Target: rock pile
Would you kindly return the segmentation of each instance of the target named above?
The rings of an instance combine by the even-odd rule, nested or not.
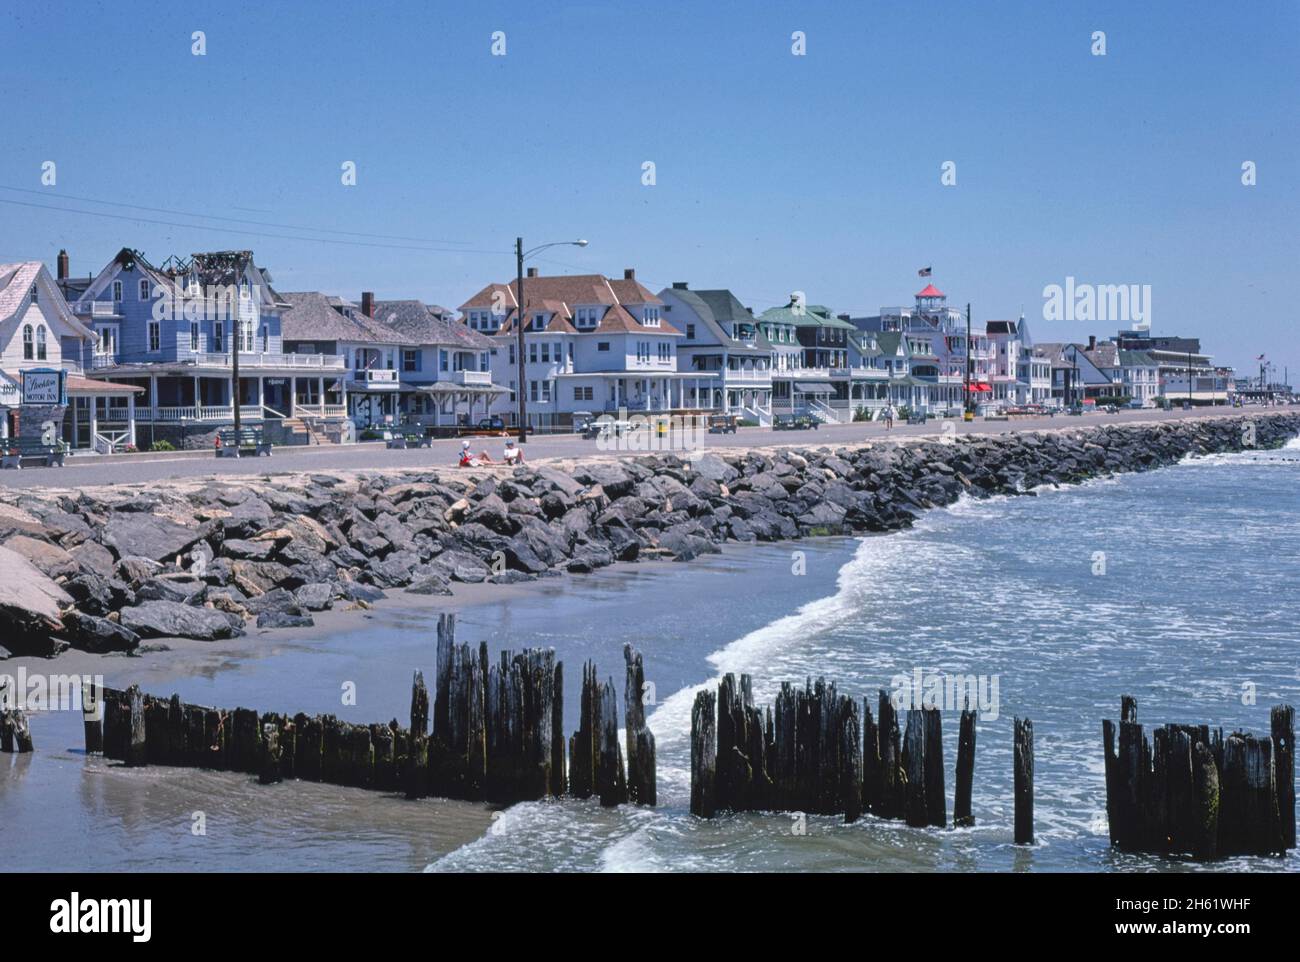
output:
[[[133,651],[143,639],[173,637],[214,640],[243,634],[250,625],[266,628],[312,625],[312,613],[338,605],[369,605],[395,588],[422,594],[449,594],[453,582],[509,583],[651,558],[690,560],[728,541],[747,542],[894,530],[911,525],[918,512],[959,498],[1030,492],[1035,487],[1169,465],[1188,455],[1276,447],[1300,432],[1300,414],[1186,420],[835,448],[760,450],[595,460],[570,467],[522,466],[507,476],[437,472],[343,477],[325,474],[209,482],[190,489],[23,491],[0,496],[0,625],[13,652],[54,655],[72,646],[94,652]]]

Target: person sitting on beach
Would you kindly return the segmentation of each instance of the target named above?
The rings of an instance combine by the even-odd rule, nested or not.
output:
[[[494,463],[486,451],[482,451],[476,456],[472,455],[469,448],[469,443],[466,439],[462,443],[459,461],[459,466],[464,467],[476,467],[481,465]]]
[[[514,439],[507,439],[503,456],[504,463],[508,464],[521,465],[525,463],[523,452],[521,448],[517,447],[516,443]]]

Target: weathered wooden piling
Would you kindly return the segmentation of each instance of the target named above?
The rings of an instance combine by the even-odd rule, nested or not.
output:
[[[1276,706],[1270,714],[1272,731],[1268,738],[1237,731],[1224,738],[1221,728],[1212,731],[1208,725],[1167,724],[1154,729],[1149,742],[1137,722],[1137,704],[1131,695],[1122,697],[1118,747],[1116,752],[1114,722],[1103,720],[1107,805],[1112,845],[1122,850],[1187,855],[1203,860],[1236,855],[1278,855],[1295,844],[1286,832],[1293,830],[1294,804],[1293,761],[1288,753],[1292,740],[1293,713],[1290,706]]]
[[[972,796],[976,741],[976,712],[968,708],[964,708],[960,716],[955,778],[955,788],[953,818],[954,827],[970,827],[975,825],[975,819],[972,813]]]
[[[1032,720],[1015,717],[1014,722],[1014,748],[1013,752],[1014,780],[1014,840],[1016,844],[1031,845],[1034,841],[1033,795],[1034,761]]]
[[[279,730],[276,725],[269,723],[263,726],[263,736],[261,742],[261,757],[259,767],[259,784],[271,784],[282,780],[281,763],[281,755],[279,743]]]
[[[551,781],[550,792],[552,796],[557,797],[565,795],[567,791],[567,781],[565,747],[565,739],[563,731],[563,664],[557,661],[554,668],[552,683],[551,758]]]
[[[646,688],[642,655],[634,650],[630,644],[624,644],[626,675],[624,692],[627,762],[627,780],[628,800],[634,803],[651,806],[656,805],[656,767],[654,735],[646,725],[645,712]]]
[[[596,776],[596,793],[602,806],[611,807],[625,803],[628,799],[627,783],[621,746],[618,739],[617,695],[611,679],[603,685],[600,697],[599,755]]]
[[[453,616],[439,619],[439,661],[432,703],[421,672],[413,674],[410,729],[394,720],[357,725],[334,716],[284,715],[239,707],[231,711],[184,704],[176,694],[166,699],[142,694],[138,689],[92,691],[86,700],[101,707],[104,718],[100,734],[106,756],[133,764],[185,765],[253,774],[263,783],[290,778],[404,793],[412,799],[429,795],[507,803],[563,794],[570,785],[579,797],[598,796],[603,805],[620,805],[632,797],[619,732],[618,698],[612,679],[600,683],[594,663],[585,666],[579,731],[573,736],[572,766],[566,765],[563,725],[563,669],[552,648],[503,653],[490,664],[486,643],[475,648],[455,644]],[[627,708],[628,746],[634,760],[635,800],[643,805],[656,802],[654,738],[644,720],[644,659],[630,647],[625,651],[626,683],[630,698]],[[12,725],[0,725],[0,744],[13,733]]]
[[[1277,803],[1280,815],[1280,825],[1283,847],[1288,850],[1296,847],[1295,782],[1295,709],[1289,705],[1277,705],[1272,708],[1270,714],[1271,733],[1277,791]]]
[[[902,762],[905,774],[904,803],[904,821],[911,827],[924,827],[928,821],[925,772],[925,741],[924,722],[921,709],[908,709],[906,713],[906,725],[903,741]]]
[[[888,819],[899,819],[903,817],[906,786],[906,777],[902,767],[901,736],[897,716],[890,694],[882,688],[878,693],[878,747],[880,762],[880,781],[877,816]]]
[[[1212,752],[1203,742],[1197,742],[1193,749],[1193,804],[1190,827],[1189,847],[1194,858],[1210,861],[1218,856],[1218,846],[1220,805],[1220,789],[1218,771]]]
[[[882,793],[881,774],[881,759],[879,743],[878,727],[872,713],[868,699],[864,698],[862,703],[863,725],[862,747],[863,751],[862,777],[863,789],[863,808],[865,812],[879,814]]]
[[[101,685],[92,676],[85,676],[82,680],[81,694],[85,742],[85,750],[87,754],[103,753],[103,716],[104,709]]]
[[[696,695],[692,710],[691,741],[691,813],[697,817],[712,818],[716,812],[716,773],[717,747],[715,713],[716,705],[716,693],[710,690],[700,690]]]
[[[766,772],[763,716],[753,704],[751,681],[748,675],[742,675],[738,685],[734,674],[728,673],[723,679],[718,691],[717,751],[715,800],[718,810],[745,811],[765,807],[771,796],[771,782]],[[781,753],[778,736],[777,754]]]
[[[147,741],[144,706],[144,697],[138,686],[133,685],[128,688],[126,695],[127,728],[124,760],[127,766],[135,767],[147,765]]]
[[[0,711],[0,751],[8,753],[29,753],[33,751],[33,743],[28,720],[24,711],[16,707]]]
[[[927,825],[940,828],[946,827],[946,790],[943,763],[942,729],[941,714],[937,707],[922,709],[924,729],[924,770]]]
[[[861,728],[859,724],[856,702],[847,696],[841,698],[839,716],[839,739],[838,750],[840,777],[839,794],[846,823],[856,822],[863,813],[863,755],[861,741]]]

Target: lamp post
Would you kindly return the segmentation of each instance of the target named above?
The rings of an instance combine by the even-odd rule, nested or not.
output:
[[[543,244],[526,251],[524,250],[522,237],[517,237],[516,242],[517,270],[517,294],[518,302],[516,314],[517,340],[517,390],[518,412],[518,442],[523,445],[527,440],[525,342],[526,315],[524,292],[524,260],[534,254],[549,247],[570,245],[581,247],[587,246],[588,241],[584,239]]]

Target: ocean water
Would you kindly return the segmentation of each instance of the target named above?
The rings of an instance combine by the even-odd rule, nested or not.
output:
[[[1300,445],[1281,450],[1190,460],[1176,467],[1012,498],[970,501],[927,513],[911,531],[882,536],[736,548],[691,564],[635,566],[548,581],[538,590],[461,611],[457,638],[497,648],[552,644],[566,664],[566,729],[575,728],[579,665],[591,657],[622,692],[622,644],[629,640],[643,652],[655,700],[648,721],[657,738],[660,806],[651,810],[566,800],[518,805],[499,813],[471,804],[405,800],[354,790],[294,783],[263,787],[240,775],[179,770],[128,771],[80,754],[80,717],[60,712],[35,719],[36,756],[0,756],[0,826],[24,843],[8,850],[8,869],[313,869],[618,871],[796,870],[855,871],[1178,871],[1221,867],[1296,872],[1300,859],[1240,859],[1210,867],[1110,851],[1105,825],[1101,718],[1117,718],[1120,693],[1135,694],[1142,722],[1193,721],[1267,732],[1269,705],[1300,702]],[[695,692],[728,672],[751,673],[759,704],[769,702],[781,682],[822,675],[858,699],[920,669],[925,675],[966,673],[997,682],[997,706],[979,721],[973,804],[977,825],[967,830],[913,829],[868,817],[850,826],[832,818],[750,813],[700,821],[689,815],[689,714]],[[129,658],[105,673],[111,686],[139,680],[146,689],[205,703],[334,712],[355,722],[405,716],[412,669],[433,670],[433,610],[401,610],[394,599],[357,626],[309,641],[275,642],[203,675],[159,682],[133,677]],[[1037,845],[1011,845],[1011,733],[1014,714],[1034,719]],[[949,813],[957,714],[944,713]],[[211,812],[206,836],[189,831],[194,810]],[[358,691],[356,708],[340,708],[339,688],[350,682]]]

